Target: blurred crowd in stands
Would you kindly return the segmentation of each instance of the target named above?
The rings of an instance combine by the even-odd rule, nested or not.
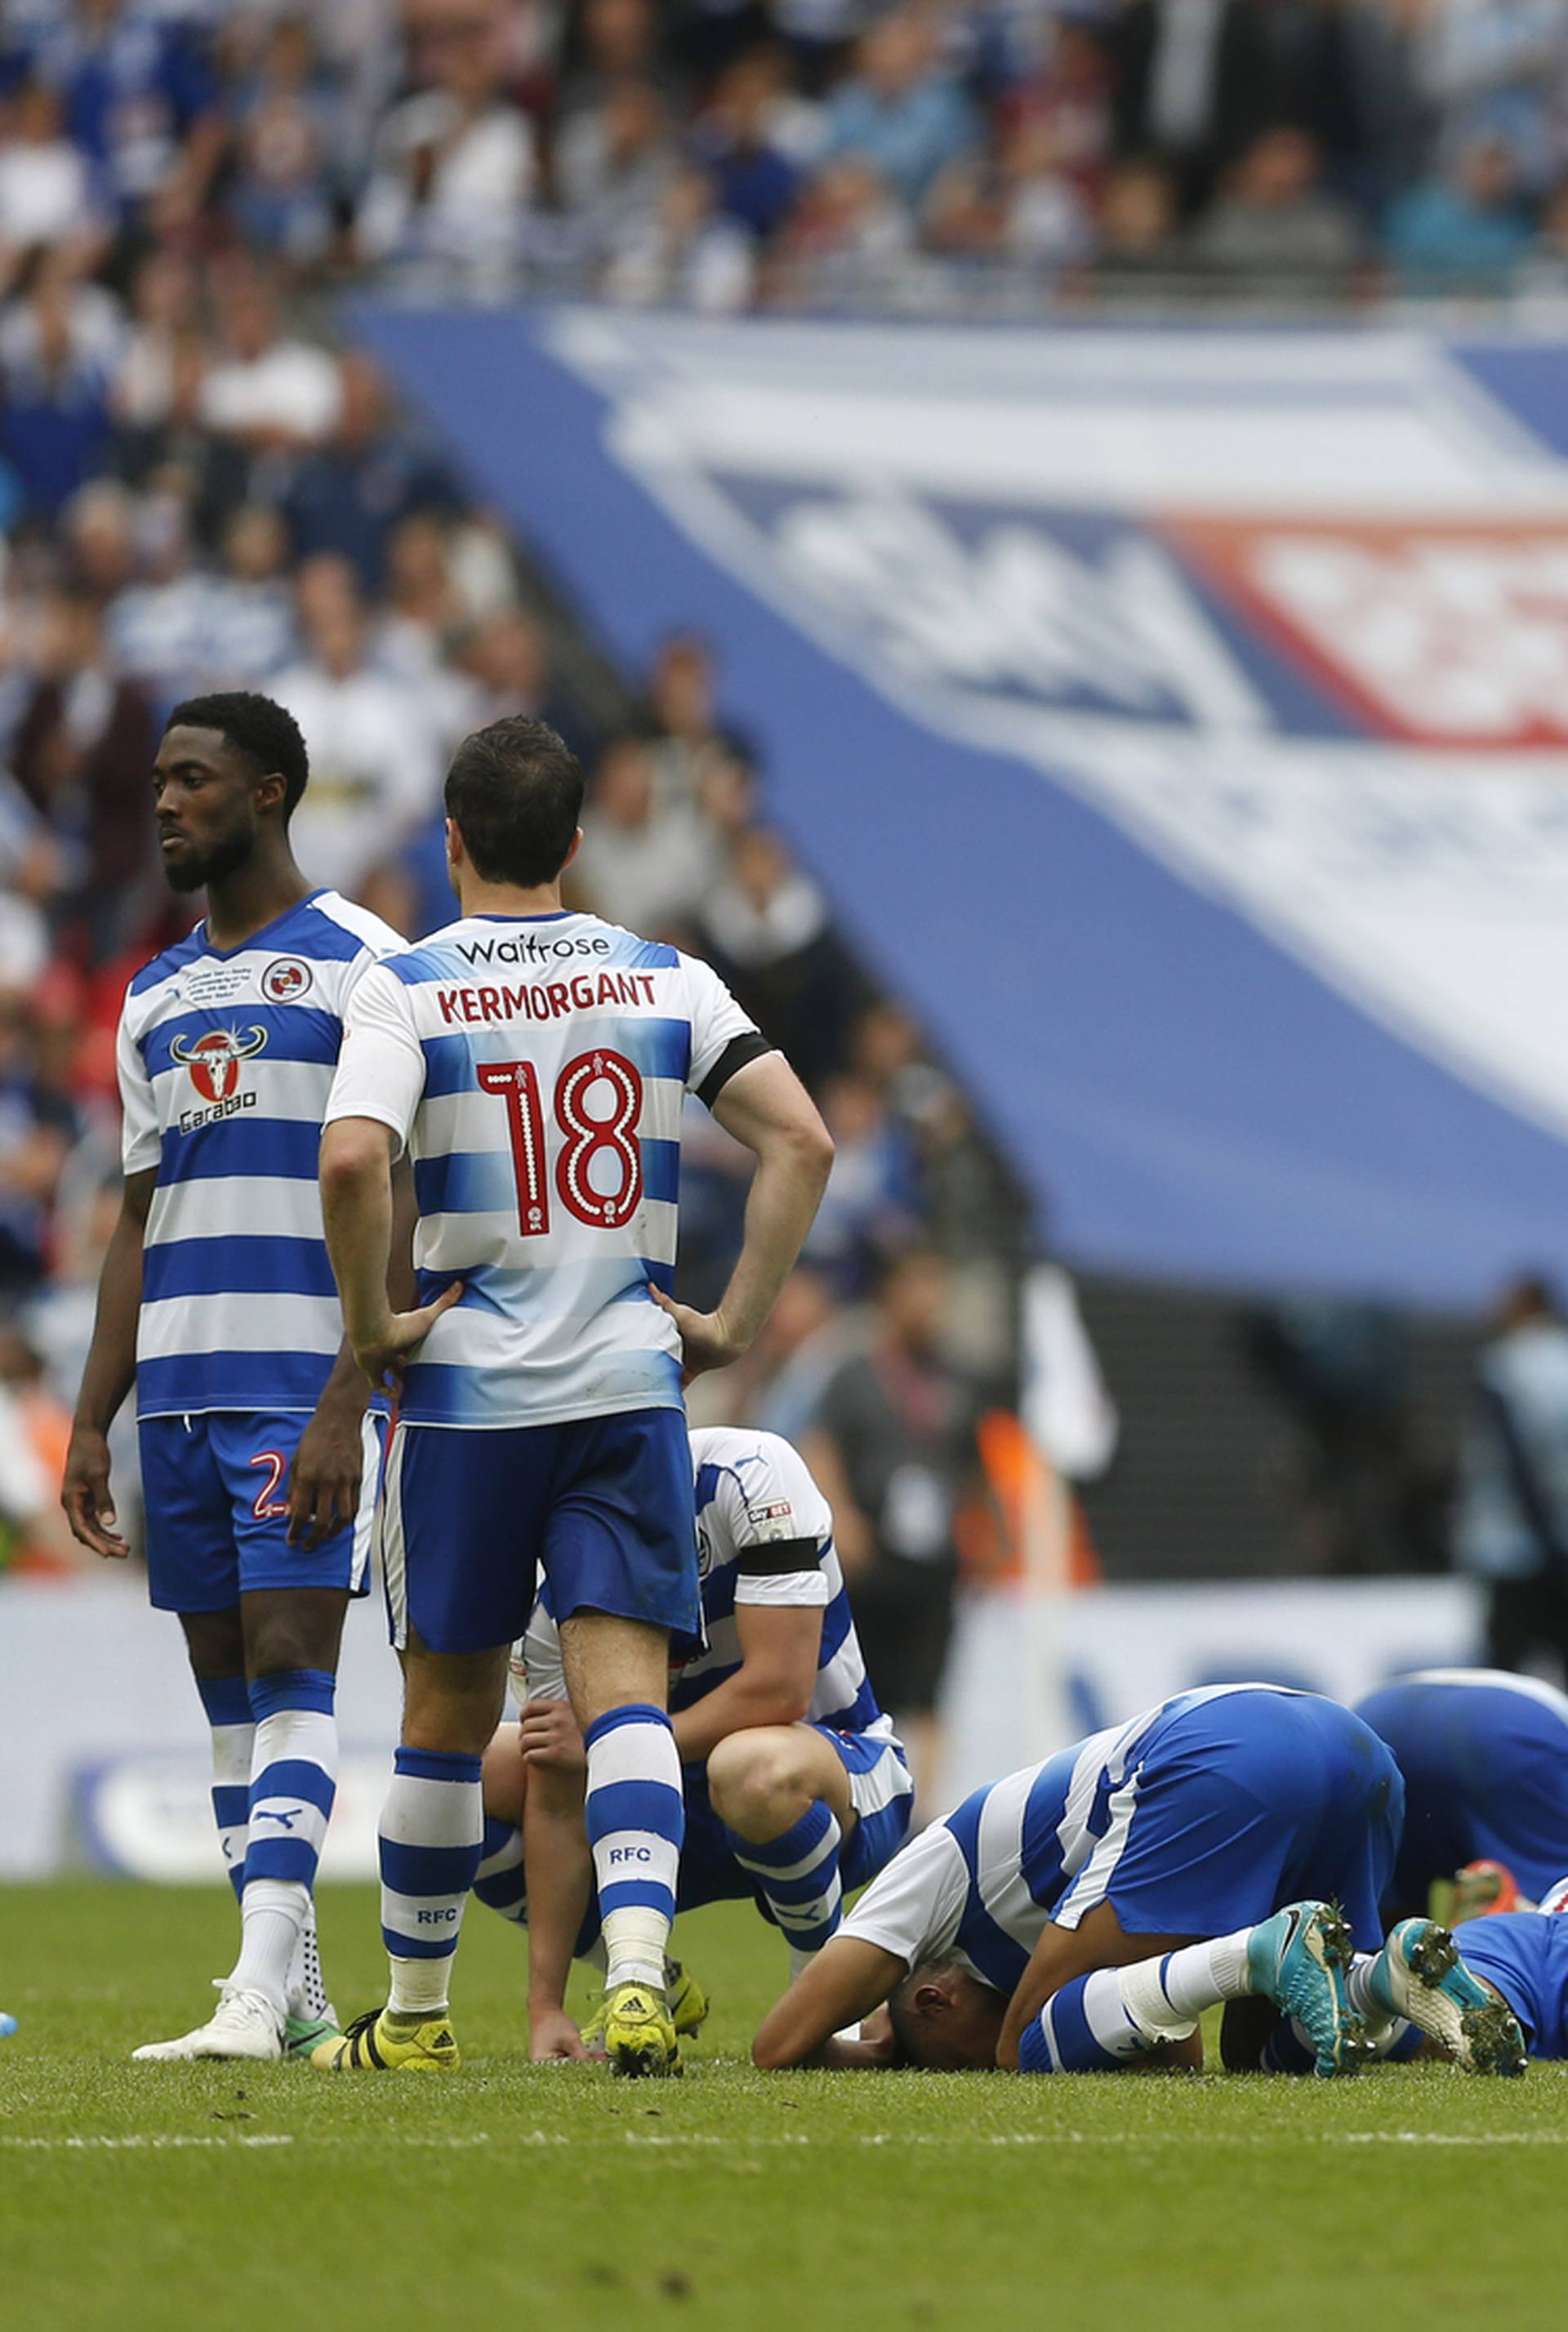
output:
[[[512,712],[549,718],[580,754],[591,788],[570,902],[706,954],[809,1081],[837,1135],[838,1163],[806,1258],[760,1350],[715,1394],[725,1416],[817,1432],[868,1597],[920,1605],[925,1649],[918,1669],[889,1677],[917,1720],[935,1696],[965,1522],[989,1505],[978,1433],[988,1409],[1016,1394],[1018,1270],[1029,1238],[1026,1209],[961,1092],[836,931],[825,895],[770,820],[765,772],[702,638],[673,634],[645,673],[611,671],[446,460],[393,405],[372,363],[321,329],[320,271],[423,248],[462,263],[512,247],[542,196],[547,47],[517,47],[547,14],[472,0],[398,13],[345,0],[305,22],[265,8],[161,14],[87,0],[78,9],[11,10],[7,139],[0,153],[0,1569],[77,1563],[53,1496],[120,1181],[112,1035],[128,976],[192,920],[192,903],[167,892],[152,843],[149,768],[170,707],[213,686],[258,686],[291,707],[306,736],[312,777],[293,831],[301,866],[416,935],[450,918],[439,797],[450,750],[466,731]],[[601,107],[651,100],[672,119],[676,85],[650,51],[649,78],[611,73],[601,51],[654,25],[648,11],[588,8],[561,52],[556,171],[583,185]],[[737,1248],[750,1160],[693,1107],[684,1213],[682,1292],[712,1301]],[[123,1423],[116,1477],[122,1514],[134,1516],[134,1438]],[[990,1562],[1001,1543],[983,1527],[967,1542]]]
[[[52,1498],[118,1191],[113,1029],[129,973],[186,923],[154,856],[147,779],[162,721],[180,696],[227,684],[264,688],[300,719],[313,774],[295,829],[301,865],[415,935],[448,918],[438,798],[448,752],[466,730],[514,711],[549,718],[582,756],[591,789],[573,903],[704,952],[808,1078],[835,1133],[838,1162],[805,1261],[756,1352],[696,1405],[800,1438],[829,1486],[886,1696],[907,1719],[930,1713],[959,1569],[1014,1561],[1041,1487],[1019,1433],[1021,1310],[1051,1318],[1103,1465],[1115,1436],[1067,1291],[1025,1278],[1037,1238],[1025,1202],[957,1084],[845,944],[823,892],[771,820],[765,768],[703,639],[673,634],[645,673],[613,672],[445,456],[396,408],[372,363],[333,339],[331,296],[355,280],[498,299],[530,286],[719,311],[850,305],[1003,277],[1038,285],[1163,278],[1454,289],[1568,270],[1568,4],[1555,0],[10,0],[0,29],[0,1565],[73,1559]],[[747,1161],[698,1112],[687,1150],[682,1292],[712,1301],[738,1238]],[[119,1455],[124,1505],[135,1460],[129,1433]]]
[[[367,272],[496,298],[526,282],[719,311],[898,301],[939,307],[998,284],[1094,292],[1179,278],[1227,288],[1458,291],[1510,278],[1549,292],[1568,283],[1568,16],[1561,0],[9,0],[0,50],[0,281],[42,311],[5,358],[50,371],[101,360],[102,314],[67,329],[54,285],[101,277],[139,315],[172,290],[137,292],[135,260],[152,247],[190,263],[242,248],[310,286]],[[296,361],[287,374],[297,406],[325,427],[330,394]]]

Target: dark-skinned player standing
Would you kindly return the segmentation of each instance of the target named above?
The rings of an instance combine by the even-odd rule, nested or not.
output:
[[[153,1604],[178,1614],[212,1736],[215,1815],[242,1915],[241,1952],[210,2021],[139,2057],[270,2059],[306,2051],[335,2026],[320,1978],[311,1889],[337,1778],[334,1682],[347,1600],[365,1584],[378,1453],[368,1382],[348,1352],[322,1235],[316,1154],[349,999],[362,971],[402,940],[370,913],[311,884],[293,859],[288,825],[309,779],[305,745],[291,715],[263,696],[236,691],[176,706],[156,759],[151,786],[161,858],[176,892],[206,891],[206,918],[130,981],[118,1034],[125,1196],[101,1274],[96,1324],[76,1410],[62,1499],[76,1537],[104,1558],[125,1558],[110,1487],[108,1430],[135,1382]]]

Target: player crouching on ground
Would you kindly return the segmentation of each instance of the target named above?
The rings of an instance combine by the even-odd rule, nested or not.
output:
[[[1521,1896],[1534,1902],[1568,1865],[1568,1696],[1537,1678],[1484,1669],[1420,1671],[1394,1680],[1359,1703],[1355,1711],[1391,1750],[1406,1786],[1405,1826],[1383,1915],[1388,1923],[1427,1911],[1431,1887],[1460,1868],[1464,1900],[1508,1911]]]
[[[1079,2072],[1201,2061],[1198,2018],[1212,2003],[1260,1995],[1306,2028],[1320,2075],[1355,2071],[1367,2049],[1344,1983],[1353,1942],[1375,1952],[1382,1943],[1377,1907],[1398,1849],[1403,1788],[1389,1751],[1352,1713],[1318,1696],[1243,1684],[1187,1693],[978,1792],[901,1851],[761,2025],[752,2052],[760,2067],[901,2065]],[[1124,1997],[1122,1973],[1153,1957],[1159,1978]],[[858,2041],[833,2037],[886,2003]]]
[[[834,1544],[830,1508],[797,1451],[776,1435],[716,1427],[691,1434],[706,1649],[672,1677],[670,1704],[687,1811],[677,1908],[752,1896],[784,1935],[797,1974],[839,1930],[844,1897],[889,1863],[908,1833],[913,1787],[902,1749],[867,1681]],[[587,2056],[598,2022],[581,2035],[563,2006],[571,1960],[597,1953],[598,1924],[590,1912],[592,1867],[584,1821],[585,1751],[569,1706],[547,1585],[513,1668],[527,1701],[520,1724],[502,1726],[485,1760],[485,1840],[475,1893],[509,1918],[530,1922],[531,2053],[535,2060]],[[672,1965],[669,1999],[678,2031],[696,2031],[708,2005],[694,1980]]]

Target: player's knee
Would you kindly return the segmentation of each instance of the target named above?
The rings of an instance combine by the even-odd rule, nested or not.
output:
[[[802,1771],[802,1760],[788,1728],[758,1728],[729,1735],[711,1752],[708,1772],[710,1793],[716,1811],[730,1827],[751,1838],[766,1839],[798,1817],[801,1800],[810,1798],[809,1783]]]
[[[521,1754],[517,1725],[504,1724],[493,1735],[483,1759],[483,1805],[486,1817],[505,1821],[516,1829],[521,1826],[527,1792],[527,1771]]]
[[[246,1670],[253,1679],[320,1667],[322,1663],[311,1657],[311,1648],[303,1630],[285,1618],[280,1616],[246,1630]],[[329,1671],[336,1663],[328,1661]]]
[[[234,1610],[184,1615],[182,1620],[192,1671],[199,1677],[209,1678],[243,1676],[245,1667],[245,1645],[239,1610]]]
[[[248,1599],[243,1618],[246,1671],[252,1678],[298,1670],[335,1673],[346,1599],[334,1593],[282,1594],[269,1592]]]

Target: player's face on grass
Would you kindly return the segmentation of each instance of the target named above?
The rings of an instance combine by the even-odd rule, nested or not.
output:
[[[258,779],[220,731],[180,725],[165,733],[153,769],[155,817],[160,855],[168,884],[177,892],[188,893],[213,883],[243,864],[255,847],[260,822]]]
[[[951,1968],[915,1980],[897,2021],[897,2034],[905,2060],[926,2070],[995,2069],[997,2048],[1008,2003],[1002,1994],[959,1970]]]

